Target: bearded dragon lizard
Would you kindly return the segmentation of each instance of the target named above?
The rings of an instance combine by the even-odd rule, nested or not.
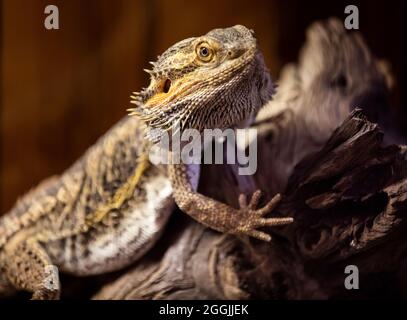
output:
[[[137,117],[127,117],[114,126],[70,168],[60,176],[48,179],[24,196],[0,221],[0,291],[4,294],[12,290],[24,290],[32,293],[32,299],[49,299],[58,298],[60,294],[58,270],[80,276],[105,273],[122,268],[135,261],[151,248],[159,237],[173,209],[174,200],[180,209],[202,224],[221,232],[240,235],[246,235],[267,241],[271,236],[258,228],[292,223],[292,218],[265,218],[266,214],[273,210],[281,196],[276,196],[263,207],[258,209],[260,192],[256,191],[248,204],[244,195],[239,198],[240,208],[236,209],[197,192],[199,165],[174,164],[164,165],[150,165],[147,154],[152,142],[145,138],[145,129],[168,129],[176,122],[182,130],[193,128],[201,131],[206,128],[235,128],[242,123],[249,124],[259,110],[272,96],[274,87],[252,31],[243,26],[238,25],[230,28],[215,29],[203,36],[186,39],[174,45],[164,52],[152,66],[150,86],[131,96],[136,107],[131,111]]]

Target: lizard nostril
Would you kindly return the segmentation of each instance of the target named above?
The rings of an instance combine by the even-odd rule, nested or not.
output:
[[[166,79],[164,83],[163,90],[164,93],[168,93],[171,87],[171,83],[172,84],[170,79]]]

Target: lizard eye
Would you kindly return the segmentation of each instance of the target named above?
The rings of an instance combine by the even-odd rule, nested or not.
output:
[[[203,42],[204,43],[200,43],[196,48],[196,51],[197,55],[201,61],[206,62],[208,62],[212,60],[214,53],[210,46],[207,43]]]

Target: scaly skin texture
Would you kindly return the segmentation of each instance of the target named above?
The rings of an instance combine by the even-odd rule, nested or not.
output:
[[[240,208],[236,209],[197,193],[200,165],[171,164],[165,166],[153,166],[148,160],[148,150],[157,139],[151,129],[173,132],[177,126],[181,131],[190,128],[201,130],[208,128],[233,128],[251,123],[260,107],[270,99],[273,92],[273,85],[252,32],[241,25],[226,29],[216,29],[201,37],[183,40],[170,48],[154,64],[149,87],[131,97],[136,107],[131,111],[137,117],[129,117],[121,121],[99,140],[87,153],[62,175],[45,181],[18,201],[15,207],[0,220],[0,294],[15,290],[26,290],[33,293],[33,299],[58,298],[60,293],[57,269],[77,275],[88,275],[104,273],[122,268],[135,261],[151,248],[159,237],[174,207],[174,201],[187,214],[209,227],[222,232],[249,236],[268,241],[270,236],[257,228],[292,223],[292,218],[264,218],[279,201],[279,194],[262,208],[257,209],[261,193],[256,191],[248,204],[244,195],[239,198]]]

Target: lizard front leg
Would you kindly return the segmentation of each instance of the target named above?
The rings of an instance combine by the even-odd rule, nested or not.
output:
[[[254,193],[249,203],[247,203],[246,196],[242,194],[239,198],[240,209],[236,209],[232,207],[198,193],[197,188],[200,170],[200,165],[171,164],[169,167],[169,176],[172,183],[174,198],[179,208],[186,213],[199,222],[215,230],[226,233],[246,235],[265,241],[271,241],[270,235],[257,229],[262,227],[284,225],[293,222],[293,218],[265,218],[264,216],[273,210],[280,200],[281,196],[277,195],[262,208],[257,209],[261,195],[259,190]]]
[[[13,239],[5,246],[1,256],[1,261],[3,276],[17,289],[33,292],[32,299],[37,300],[41,300],[58,299],[60,294],[60,286],[58,274],[58,269],[52,263],[48,255],[35,239]],[[19,236],[17,233],[15,237]]]

